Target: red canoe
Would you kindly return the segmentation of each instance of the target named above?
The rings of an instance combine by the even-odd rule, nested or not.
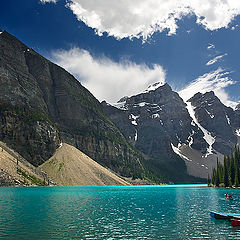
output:
[[[240,226],[240,219],[231,219],[231,223],[233,227]]]

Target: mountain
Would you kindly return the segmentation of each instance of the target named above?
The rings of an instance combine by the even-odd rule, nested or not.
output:
[[[102,107],[98,100],[70,74],[62,68],[46,59],[24,44],[15,37],[5,31],[0,34],[0,139],[20,154],[28,161],[36,167],[40,165],[50,158],[55,152],[62,142],[70,144],[83,152],[103,166],[108,168],[123,176],[129,177],[140,178],[144,176],[145,172],[142,162],[142,156],[129,144],[121,133],[104,112]]]
[[[195,125],[187,110],[186,105],[177,93],[172,91],[171,87],[167,84],[162,85],[156,84],[157,88],[152,87],[147,91],[131,97],[122,99],[125,101],[117,104],[120,109],[109,105],[105,102],[102,103],[106,112],[114,123],[118,126],[128,140],[130,144],[134,145],[145,157],[145,165],[157,176],[164,178],[169,178],[173,181],[189,181],[190,176],[188,176],[185,162],[173,151],[173,147],[178,145],[180,143],[185,143],[199,150],[207,146],[203,138],[203,134],[197,126]]]
[[[198,93],[185,103],[176,92],[172,91],[171,87],[167,84],[161,84],[157,83],[144,92],[131,97],[124,97],[118,103],[113,106],[104,102],[101,102],[107,114],[123,133],[129,143],[135,146],[144,155],[147,162],[147,166],[157,175],[166,176],[172,176],[173,181],[179,181],[179,179],[188,179],[187,174],[197,177],[206,178],[212,173],[212,168],[216,167],[217,158],[223,162],[223,155],[229,153],[239,141],[240,118],[239,111],[225,106],[214,94],[212,91],[204,94]]]
[[[97,163],[91,159],[86,155],[74,147],[64,143],[59,147],[54,155],[47,161],[38,167],[38,169],[42,170],[47,173],[47,174],[52,181],[59,185],[67,185],[94,186],[129,185],[128,183]]]

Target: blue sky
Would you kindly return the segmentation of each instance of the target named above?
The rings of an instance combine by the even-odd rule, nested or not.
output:
[[[0,27],[14,35],[30,47],[68,70],[101,101],[115,102],[123,96],[136,94],[146,89],[149,84],[160,81],[169,83],[186,100],[198,91],[203,92],[213,90],[222,101],[229,106],[234,106],[236,101],[240,101],[240,65],[240,49],[239,45],[240,35],[240,2],[232,0],[197,0],[193,1],[185,0],[156,1],[152,0],[121,0],[117,1],[109,0],[41,0],[2,0],[0,4]]]

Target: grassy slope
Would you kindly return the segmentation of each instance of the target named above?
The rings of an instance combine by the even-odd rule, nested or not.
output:
[[[57,149],[56,153],[47,161],[40,166],[38,168],[46,172],[51,180],[60,185],[70,185],[93,186],[118,185],[128,185],[128,183],[94,161],[86,155],[74,147],[64,143],[61,147]]]

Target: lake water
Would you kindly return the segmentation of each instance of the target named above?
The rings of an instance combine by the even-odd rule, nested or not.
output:
[[[168,185],[164,186],[133,186],[111,187],[48,187],[0,188],[0,239],[27,239],[31,240],[40,239],[152,239],[181,239],[185,240],[190,239],[240,239],[240,228],[232,228],[230,221],[220,220],[215,220],[210,217],[209,211],[234,212],[240,212],[240,190],[213,189],[196,185]],[[234,198],[233,201],[225,200],[224,195],[225,192],[231,192]]]

